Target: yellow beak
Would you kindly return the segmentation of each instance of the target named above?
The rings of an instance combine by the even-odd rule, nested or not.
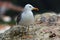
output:
[[[39,11],[39,9],[38,8],[34,8],[31,10],[35,10]]]

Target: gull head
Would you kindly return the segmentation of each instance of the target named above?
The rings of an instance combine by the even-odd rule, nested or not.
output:
[[[33,10],[37,10],[38,12],[39,9],[34,7],[30,4],[25,5],[25,8],[23,9],[27,10],[31,10],[29,11]]]

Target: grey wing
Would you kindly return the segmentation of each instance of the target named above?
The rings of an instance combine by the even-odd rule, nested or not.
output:
[[[18,25],[21,19],[21,12],[17,17],[16,24]]]

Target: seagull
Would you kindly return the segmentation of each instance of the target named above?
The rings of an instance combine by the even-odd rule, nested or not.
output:
[[[27,30],[29,33],[29,25],[34,23],[34,19],[35,21],[34,16],[32,10],[37,10],[38,12],[39,9],[34,7],[30,4],[29,4],[25,5],[25,6],[22,13],[19,15],[18,14],[17,21],[17,25],[23,25],[27,27],[26,30],[28,27],[28,30]]]
[[[22,25],[26,25],[27,26],[34,23],[34,16],[32,10],[39,10],[39,9],[34,7],[30,4],[29,4],[25,5],[25,6],[22,13],[20,13],[22,14],[17,17],[17,24]]]

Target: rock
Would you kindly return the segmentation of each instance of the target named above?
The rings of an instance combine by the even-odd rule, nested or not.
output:
[[[0,35],[0,40],[18,40],[20,37],[20,40],[23,35],[22,28],[22,27],[19,26],[15,27],[15,26],[11,28],[5,32],[1,34]],[[25,30],[24,31],[24,35],[26,33]],[[23,28],[23,30],[24,29],[26,28]]]
[[[13,26],[8,30],[3,33],[0,34],[0,40],[56,40],[54,39],[59,40],[60,38],[60,29],[59,31],[60,27],[60,26],[56,27],[58,26],[50,27],[52,26],[49,27],[47,26],[35,25],[32,26],[31,24],[29,28],[30,29],[29,34],[33,36],[32,38],[28,38],[22,39],[23,35],[27,35],[28,34],[27,30],[25,26],[15,25],[17,26]],[[23,32],[22,33],[22,31],[23,31]],[[56,37],[57,37],[57,38],[56,39]]]

